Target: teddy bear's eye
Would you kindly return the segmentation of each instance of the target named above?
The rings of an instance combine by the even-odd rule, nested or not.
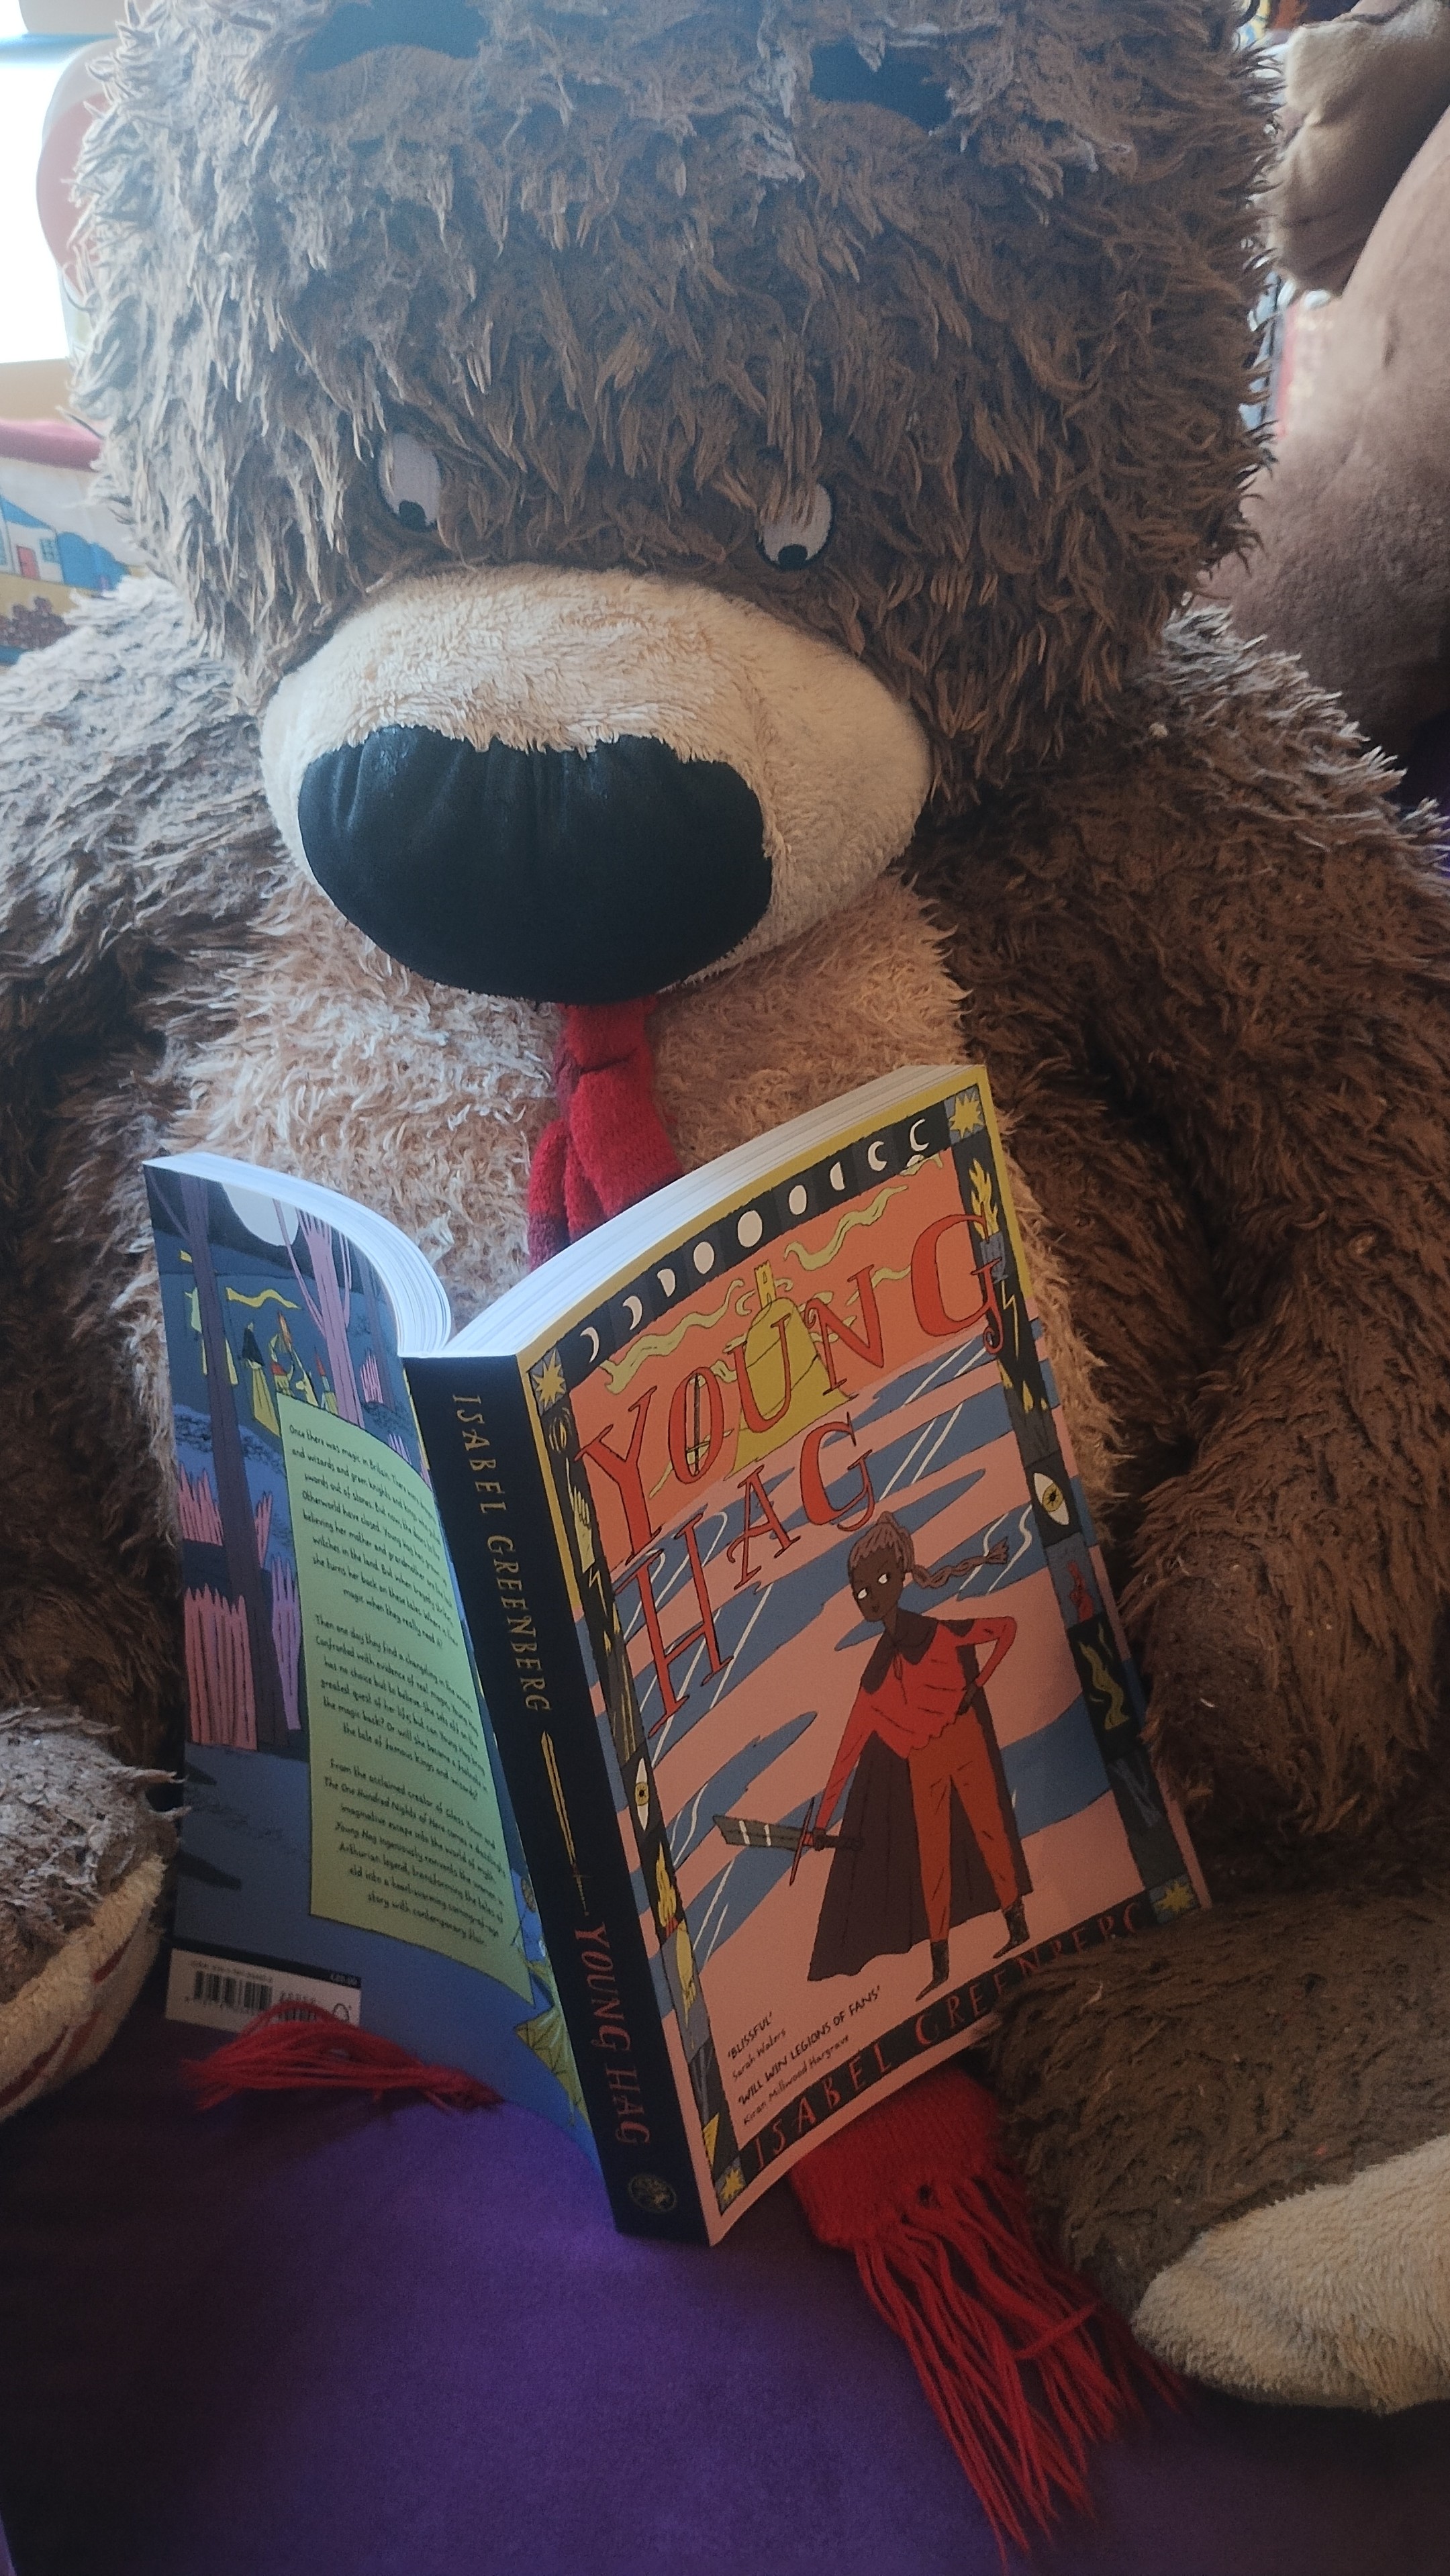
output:
[[[321,25],[306,48],[299,66],[304,73],[328,70],[375,51],[404,45],[463,58],[477,53],[485,36],[484,20],[466,0],[370,0],[370,5],[360,5],[360,0],[345,0],[345,4]]]
[[[802,570],[821,555],[832,532],[833,510],[830,495],[824,486],[818,483],[803,500],[788,507],[783,515],[762,523],[759,532],[760,550],[774,567],[787,573]]]
[[[902,50],[887,51],[878,67],[870,67],[852,42],[844,42],[817,48],[812,59],[811,96],[828,103],[874,104],[906,117],[925,131],[934,131],[950,123],[951,101],[945,86],[932,76],[931,58],[928,54]]]
[[[378,462],[378,484],[387,506],[405,527],[418,532],[436,526],[441,492],[441,471],[434,452],[405,432],[386,440]]]

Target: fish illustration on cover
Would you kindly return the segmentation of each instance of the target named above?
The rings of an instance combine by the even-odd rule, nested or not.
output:
[[[1143,1697],[1111,1602],[1035,1314],[986,1078],[977,1070],[729,1209],[563,1335],[527,1372],[579,1597],[586,1661],[662,2005],[699,2114],[698,2165],[722,2214],[831,2117],[865,2104],[957,2046],[1038,1961],[1192,1909],[1205,1891],[1142,1743]]]

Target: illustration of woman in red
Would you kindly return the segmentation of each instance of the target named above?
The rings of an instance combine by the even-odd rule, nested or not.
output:
[[[1012,1812],[985,1690],[1016,1638],[1013,1618],[933,1619],[900,1607],[908,1581],[933,1588],[1007,1557],[1004,1545],[928,1572],[916,1564],[910,1534],[892,1514],[882,1512],[856,1542],[848,1558],[848,1579],[861,1613],[884,1631],[866,1667],[822,1797],[801,1839],[807,1847],[827,1848],[828,1827],[849,1781],[851,1787],[822,1902],[809,1977],[855,1975],[872,1956],[903,1953],[929,1938],[931,1973],[923,1997],[948,1981],[950,1927],[1000,1906],[1007,1936],[998,1957],[1028,1941],[1024,1899],[1032,1887]]]

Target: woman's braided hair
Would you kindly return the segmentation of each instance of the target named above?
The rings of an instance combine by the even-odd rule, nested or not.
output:
[[[883,1510],[854,1543],[848,1558],[847,1577],[853,1591],[861,1574],[869,1567],[874,1571],[884,1565],[899,1568],[905,1581],[913,1581],[927,1588],[938,1589],[954,1578],[971,1573],[990,1560],[979,1552],[932,1569],[924,1569],[916,1562],[912,1537],[902,1522],[892,1513]]]

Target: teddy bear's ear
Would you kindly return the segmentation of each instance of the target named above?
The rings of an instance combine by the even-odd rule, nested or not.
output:
[[[323,23],[306,48],[299,68],[305,72],[327,70],[373,51],[396,46],[408,46],[464,58],[477,52],[487,31],[483,17],[464,0],[345,0],[345,4]]]

